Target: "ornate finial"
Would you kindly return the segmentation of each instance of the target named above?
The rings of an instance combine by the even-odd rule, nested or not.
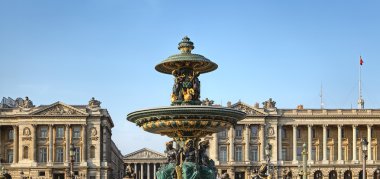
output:
[[[88,106],[91,108],[99,108],[101,103],[101,102],[97,100],[96,100],[93,96],[89,102]]]
[[[191,42],[189,37],[185,36],[186,37],[182,38],[182,40],[178,45],[178,49],[181,50],[182,53],[191,53],[191,50],[195,49],[194,48],[193,42]]]

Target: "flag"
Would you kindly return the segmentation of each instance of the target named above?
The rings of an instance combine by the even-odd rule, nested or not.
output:
[[[361,55],[360,57],[360,65],[363,65],[364,61],[363,62]]]

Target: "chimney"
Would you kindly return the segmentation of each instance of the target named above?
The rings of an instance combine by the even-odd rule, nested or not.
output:
[[[256,102],[254,106],[254,108],[259,108],[260,107],[258,102]]]
[[[232,105],[230,101],[227,102],[227,107],[231,107]]]

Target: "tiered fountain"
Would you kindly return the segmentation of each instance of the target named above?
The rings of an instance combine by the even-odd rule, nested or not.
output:
[[[201,141],[201,138],[223,130],[224,129],[236,124],[237,122],[245,117],[245,113],[234,109],[203,104],[200,100],[200,82],[198,78],[200,74],[210,72],[216,69],[218,65],[201,55],[190,53],[194,48],[193,44],[188,37],[184,37],[177,48],[182,52],[169,57],[154,68],[161,73],[170,74],[174,75],[174,83],[171,95],[171,106],[168,107],[154,108],[136,111],[128,114],[127,120],[141,127],[146,131],[167,136],[174,139],[166,144],[166,151],[168,158],[168,164],[160,168],[156,175],[158,179],[215,179],[217,171],[212,160],[205,154],[208,147],[208,141]],[[178,145],[175,149],[173,146],[173,141]]]

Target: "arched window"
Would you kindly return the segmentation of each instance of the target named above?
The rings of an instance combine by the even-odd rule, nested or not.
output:
[[[95,158],[95,146],[91,146],[90,149],[90,158]]]
[[[321,171],[320,170],[316,170],[318,171],[315,171],[314,175],[314,179],[322,179],[323,177],[323,175]]]
[[[29,149],[28,146],[24,146],[23,151],[23,159],[28,159],[29,150],[27,149]]]
[[[337,179],[337,172],[335,170],[331,170],[333,171],[330,171],[329,175],[329,179]]]

